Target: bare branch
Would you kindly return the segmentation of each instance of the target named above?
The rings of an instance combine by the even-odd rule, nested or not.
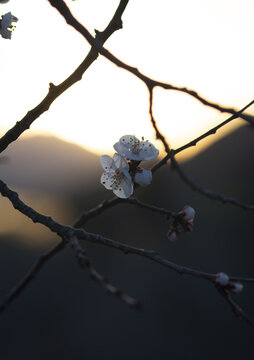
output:
[[[234,115],[230,116],[230,117],[218,125],[196,138],[192,140],[188,143],[182,146],[175,150],[172,149],[173,154],[175,155],[181,152],[186,149],[196,145],[198,142],[207,137],[211,135],[214,135],[219,129],[238,117],[248,108],[254,104],[254,100],[253,100],[245,106]],[[161,166],[165,165],[170,158],[171,156],[171,152],[169,152],[162,160],[155,165],[152,169],[153,173],[158,170]]]
[[[91,279],[99,283],[105,290],[108,294],[118,298],[129,306],[137,310],[141,310],[141,302],[131,297],[120,290],[110,283],[106,278],[96,271],[86,253],[79,243],[77,236],[72,235],[69,239],[72,247],[75,252],[76,256],[81,267],[87,269],[90,275]]]
[[[186,144],[182,146],[175,150],[174,151],[175,155],[176,154],[184,150],[193,146],[196,146],[197,143],[203,139],[211,135],[214,135],[217,131],[218,130],[233,120],[239,118],[245,110],[254,104],[254,100],[252,100],[240,110],[230,117],[221,123],[211,129],[193,140]]]
[[[56,245],[43,254],[38,258],[33,266],[28,272],[22,280],[8,293],[4,299],[0,304],[0,312],[3,312],[20,294],[31,282],[46,263],[59,252],[63,249],[65,245],[64,241],[61,241]]]
[[[76,30],[84,36],[91,46],[90,52],[76,70],[65,80],[57,86],[50,82],[48,94],[37,107],[32,110],[0,139],[0,153],[10,144],[14,141],[44,112],[48,110],[53,101],[77,81],[81,80],[83,74],[86,70],[100,54],[121,68],[127,70],[146,84],[149,92],[149,109],[150,119],[157,137],[163,144],[167,155],[157,164],[153,168],[153,173],[170,159],[173,167],[177,170],[180,176],[190,187],[211,199],[229,203],[247,210],[254,210],[254,206],[241,203],[235,199],[222,196],[203,188],[188,177],[179,165],[175,158],[176,154],[196,144],[208,136],[216,133],[218,129],[238,117],[254,124],[254,116],[242,113],[254,103],[254,99],[239,112],[232,108],[223,107],[202,97],[195,91],[183,87],[179,87],[154,80],[141,73],[138,69],[124,63],[102,46],[105,42],[114,32],[122,27],[122,15],[128,3],[128,0],[121,0],[113,17],[106,29],[102,32],[96,30],[96,37],[92,36],[86,28],[76,20],[63,0],[48,0],[61,14],[69,25],[73,26]],[[85,267],[92,279],[99,283],[108,293],[118,298],[133,308],[140,309],[140,302],[124,293],[113,285],[102,275],[96,271],[79,241],[80,239],[113,248],[127,254],[133,254],[146,258],[180,274],[189,275],[207,280],[214,284],[216,288],[229,305],[236,316],[240,317],[253,326],[253,322],[248,318],[239,305],[232,300],[230,289],[217,284],[218,274],[213,274],[190,268],[176,264],[160,256],[157,252],[131,246],[104,237],[98,234],[89,233],[79,228],[88,220],[102,213],[107,209],[122,203],[138,206],[165,215],[167,219],[177,217],[177,213],[142,202],[134,198],[130,198],[125,200],[117,198],[105,201],[94,208],[82,213],[76,221],[73,227],[61,224],[50,217],[40,214],[21,200],[16,192],[12,191],[4,182],[0,180],[0,193],[9,199],[13,207],[36,223],[42,224],[60,237],[62,241],[40,257],[19,284],[13,288],[0,305],[0,311],[4,310],[26,287],[46,262],[65,247],[66,243],[70,243],[81,267]],[[232,114],[228,119],[185,145],[175,150],[171,149],[164,134],[160,131],[153,114],[153,89],[158,86],[166,90],[174,90],[188,94],[203,104],[220,111]],[[239,281],[254,282],[253,278],[230,277],[231,280]]]
[[[163,165],[166,158],[170,158],[173,168],[177,171],[184,182],[189,185],[192,189],[213,200],[217,200],[226,203],[230,203],[246,210],[250,210],[254,211],[254,206],[242,203],[237,200],[233,198],[227,197],[214,193],[210,190],[206,189],[202,187],[187,176],[178,163],[175,158],[175,153],[177,153],[177,150],[170,150],[167,142],[165,138],[161,133],[158,128],[156,122],[154,118],[152,109],[153,103],[153,93],[152,89],[149,89],[150,93],[150,102],[149,111],[152,125],[155,130],[157,139],[161,140],[167,153],[167,156],[158,163],[156,167],[153,168],[153,172]],[[229,118],[223,122],[191,142],[188,144],[193,144],[180,148],[178,152],[182,151],[188,147],[194,145],[199,141],[204,138],[212,134],[216,133],[217,130],[228,123],[234,119],[238,117],[238,115],[234,115]],[[254,99],[252,101],[239,111],[238,114],[242,112],[254,103]]]
[[[204,105],[215,109],[221,112],[229,113],[234,115],[238,112],[235,109],[221,106],[221,105],[211,102],[206,99],[198,94],[195,90],[189,89],[185,87],[178,87],[174,85],[169,84],[154,80],[141,73],[137,68],[128,65],[116,57],[104,47],[102,43],[92,36],[86,28],[76,20],[63,0],[48,0],[52,6],[56,8],[64,18],[69,25],[70,25],[75,29],[88,41],[90,45],[97,49],[98,52],[119,67],[128,71],[141,80],[147,85],[148,89],[151,89],[157,86],[163,88],[167,90],[173,90],[182,92],[187,94],[193,97]],[[254,124],[254,116],[247,114],[242,114],[242,113],[238,116],[252,124]]]
[[[83,211],[75,222],[73,226],[78,228],[84,225],[86,221],[99,215],[105,211],[106,210],[115,206],[119,204],[128,204],[135,205],[142,208],[145,208],[154,212],[156,212],[166,216],[168,220],[170,217],[174,217],[178,214],[174,212],[169,210],[152,205],[148,204],[137,199],[133,197],[128,198],[126,199],[122,199],[115,197],[113,197],[113,198],[109,200],[105,200],[101,203],[95,207],[90,209],[87,211]]]
[[[121,243],[112,240],[96,234],[89,233],[84,230],[61,224],[53,220],[51,217],[40,214],[20,200],[18,194],[10,189],[8,187],[1,179],[0,181],[0,193],[11,201],[13,207],[31,219],[33,222],[42,224],[48,228],[53,232],[64,238],[68,239],[72,236],[94,243],[98,243],[121,251],[126,254],[134,254],[145,257],[171,269],[180,274],[186,274],[207,279],[208,280],[212,281],[216,279],[215,275],[196,270],[175,264],[174,263],[163,258],[155,252],[134,247]]]
[[[121,199],[117,197],[113,197],[113,198],[109,200],[105,200],[101,203],[95,207],[90,209],[90,210],[82,212],[74,223],[74,227],[77,228],[78,228],[84,225],[86,221],[99,215],[106,210],[120,203],[121,203],[125,202]]]
[[[204,188],[195,182],[189,177],[186,174],[182,169],[179,164],[176,160],[174,156],[174,155],[173,151],[170,156],[173,168],[177,171],[183,181],[188,185],[195,191],[196,191],[212,200],[221,201],[219,202],[225,203],[229,203],[236,206],[246,210],[254,211],[254,205],[250,205],[240,202],[234,198],[230,197],[223,196],[219,194],[214,193],[210,190]]]
[[[1,194],[9,199],[14,207],[15,208],[27,216],[35,222],[38,222],[44,225],[54,232],[68,240],[72,239],[71,243],[76,253],[81,264],[88,266],[89,262],[84,251],[80,246],[76,239],[83,239],[94,243],[98,243],[121,251],[126,254],[133,254],[147,258],[164,266],[182,275],[184,274],[205,279],[215,284],[216,282],[217,275],[204,272],[176,264],[162,257],[157,252],[142,249],[134,247],[111,240],[96,234],[92,234],[80,229],[76,229],[72,227],[60,224],[49,217],[40,214],[22,202],[16,193],[9,189],[5,183],[0,180],[0,190]],[[118,297],[130,306],[139,307],[139,302],[125,294],[124,294],[109,283],[91,267],[89,270],[91,275],[100,283],[112,294]],[[225,291],[220,292],[229,304],[234,312],[250,324],[252,324],[251,320],[247,317],[239,306],[233,302],[229,296],[225,296]],[[17,295],[13,296],[11,293],[9,296],[11,300],[5,300],[2,306],[2,311],[18,294],[23,288],[23,286],[18,286],[18,291],[16,290]]]
[[[157,124],[153,115],[153,87],[150,87],[148,88],[149,92],[149,110],[150,118],[151,122],[156,134],[156,138],[162,142],[164,146],[165,151],[168,155],[170,152],[170,147],[165,138],[159,130]]]
[[[229,293],[223,288],[219,288],[217,289],[219,293],[229,305],[232,311],[235,315],[237,317],[241,318],[247,322],[247,323],[253,327],[254,327],[254,325],[253,321],[249,318],[238,304],[234,301]]]
[[[232,277],[231,275],[230,279],[231,281],[242,282],[254,282],[254,278],[246,277]]]
[[[57,86],[51,83],[49,85],[49,90],[47,95],[41,102],[41,103],[31,110],[6,133],[0,140],[0,153],[4,151],[8,146],[12,142],[16,140],[23,132],[30,128],[31,124],[41,115],[48,110],[53,101],[74,84],[82,79],[82,76],[92,63],[97,59],[98,55],[98,50],[93,46],[84,60],[72,74],[60,84]],[[121,0],[119,5],[112,19],[109,24],[103,32],[97,31],[96,35],[96,39],[102,44],[116,31],[122,28],[122,22],[121,17],[127,5],[128,0]]]

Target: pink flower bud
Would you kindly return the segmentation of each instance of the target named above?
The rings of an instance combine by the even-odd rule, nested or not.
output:
[[[178,235],[176,231],[172,229],[171,231],[171,229],[169,230],[167,235],[169,240],[173,242],[177,240],[177,235]]]
[[[136,183],[142,186],[145,186],[150,184],[152,180],[152,171],[149,169],[138,169],[138,170],[135,175],[134,180]]]
[[[230,285],[230,291],[233,293],[240,293],[243,289],[244,288],[243,284],[242,284],[239,282],[231,282]]]
[[[216,275],[216,283],[222,286],[227,286],[229,283],[230,279],[228,275],[222,272],[221,272],[217,274]]]
[[[188,206],[184,206],[183,210],[181,212],[183,216],[184,220],[189,221],[194,219],[195,215],[195,211],[191,206],[187,205]]]

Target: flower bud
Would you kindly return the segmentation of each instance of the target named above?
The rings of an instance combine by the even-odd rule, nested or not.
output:
[[[152,171],[149,169],[138,169],[135,175],[134,180],[136,183],[142,186],[145,186],[150,184],[152,180]]]
[[[194,219],[195,215],[195,211],[191,206],[187,205],[188,206],[184,206],[183,210],[181,212],[183,216],[184,220],[189,221]]]
[[[176,231],[172,229],[171,231],[171,229],[169,230],[167,235],[169,240],[173,242],[177,240],[177,233]]]
[[[240,293],[243,289],[244,287],[242,283],[238,282],[231,282],[230,285],[230,291],[233,293]]]
[[[222,272],[221,272],[217,274],[216,275],[216,283],[222,286],[227,286],[229,283],[230,279],[228,275]]]

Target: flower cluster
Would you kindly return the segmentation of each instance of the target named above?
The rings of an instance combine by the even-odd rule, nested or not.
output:
[[[13,22],[17,22],[19,20],[15,16],[10,13],[12,12],[9,12],[2,16],[2,17],[0,21],[0,34],[3,38],[7,39],[11,39],[12,33],[12,32],[15,28],[15,25],[12,25]]]
[[[228,275],[225,273],[221,272],[217,274],[216,273],[216,278],[215,282],[218,287],[224,288],[225,291],[230,294],[233,293],[240,293],[243,289],[243,284],[239,282],[235,281],[230,281],[230,279]]]
[[[107,190],[112,190],[114,194],[120,198],[127,198],[131,196],[133,192],[133,182],[143,186],[149,185],[152,180],[152,173],[151,169],[139,167],[140,162],[143,161],[153,160],[158,156],[159,152],[149,141],[140,140],[134,136],[130,135],[125,135],[120,138],[119,142],[114,144],[114,148],[116,152],[112,158],[107,155],[101,155],[100,162],[105,172],[101,175],[101,182]]]
[[[181,232],[191,232],[193,228],[193,223],[195,215],[195,211],[191,206],[187,205],[179,212],[178,212],[173,221],[170,227],[167,235],[169,240],[171,241],[175,241]]]

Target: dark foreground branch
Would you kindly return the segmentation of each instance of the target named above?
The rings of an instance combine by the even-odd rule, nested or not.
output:
[[[73,236],[75,236],[79,239],[85,240],[94,243],[98,243],[121,251],[126,254],[134,254],[145,257],[171,269],[180,274],[186,274],[211,280],[215,280],[215,275],[196,270],[176,264],[163,258],[157,252],[142,249],[134,247],[109,239],[97,234],[89,233],[82,229],[75,228],[67,225],[64,225],[52,219],[51,217],[43,215],[39,213],[24,203],[19,197],[17,193],[13,191],[0,179],[0,193],[9,199],[15,209],[22,213],[29,218],[35,223],[39,223],[47,227],[47,228],[61,237],[68,239]]]
[[[4,311],[6,307],[8,307],[13,301],[16,298],[22,293],[24,289],[28,286],[45,264],[59,252],[63,249],[65,245],[64,241],[61,241],[56,245],[40,256],[32,267],[21,281],[8,293],[4,299],[0,304],[0,312]]]
[[[72,247],[76,255],[78,261],[81,268],[85,268],[89,272],[91,279],[99,283],[103,287],[107,294],[111,295],[119,299],[132,308],[140,311],[142,307],[141,302],[128,295],[113,285],[102,275],[92,266],[92,262],[87,256],[86,252],[81,246],[77,237],[72,235],[69,240]]]
[[[97,234],[91,234],[82,229],[79,229],[61,224],[55,221],[50,217],[40,214],[20,200],[18,194],[9,189],[5,183],[0,180],[0,192],[3,196],[8,198],[11,202],[14,208],[21,212],[28,217],[34,222],[39,222],[64,239],[75,239],[75,241],[70,241],[80,259],[79,260],[88,264],[88,261],[86,256],[76,239],[81,239],[95,243],[97,243],[119,250],[126,254],[135,254],[147,258],[164,266],[180,274],[184,274],[205,279],[215,284],[216,283],[217,275],[208,273],[178,265],[162,257],[157,252],[137,248],[108,239]],[[110,293],[116,296],[129,305],[135,307],[139,307],[139,302],[118,290],[109,283],[91,267],[89,270],[91,275],[108,290],[111,289]],[[6,308],[9,303],[21,292],[24,286],[18,286],[17,289],[13,293],[9,294],[10,299],[7,297],[3,303],[2,310]],[[247,321],[248,318],[243,314],[240,316]],[[251,325],[251,319],[247,322]],[[27,276],[30,280],[31,275]],[[25,285],[28,283],[24,280]]]

